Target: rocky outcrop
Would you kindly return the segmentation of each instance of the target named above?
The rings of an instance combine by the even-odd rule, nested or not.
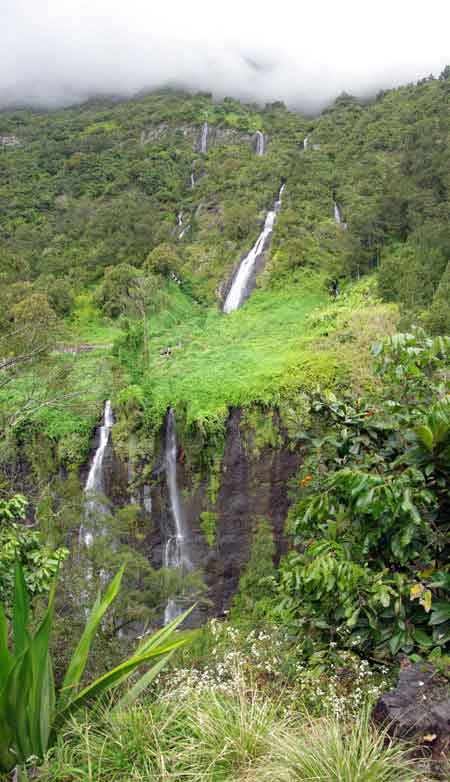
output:
[[[373,711],[373,718],[376,723],[385,725],[390,735],[406,739],[413,742],[420,750],[431,753],[435,773],[440,772],[450,745],[450,688],[448,682],[442,680],[432,666],[424,663],[419,663],[412,665],[407,665],[401,670],[396,688],[379,699]]]
[[[19,140],[16,136],[10,135],[0,135],[0,146],[17,146],[20,144]]]
[[[217,461],[214,477],[209,470],[198,471],[190,460],[189,449],[183,447],[182,432],[180,437],[177,468],[178,482],[190,540],[190,557],[195,567],[203,571],[210,607],[203,610],[219,615],[228,609],[242,573],[249,559],[253,535],[261,519],[267,519],[273,528],[277,560],[286,548],[283,530],[290,502],[288,484],[296,474],[304,456],[300,448],[291,448],[276,411],[268,411],[276,437],[274,441],[255,445],[256,434],[244,417],[241,410],[236,408],[231,411],[227,422],[225,446],[222,458]],[[140,480],[137,466],[133,490],[128,486],[129,470],[126,463],[115,454],[113,448],[105,457],[105,484],[107,493],[113,505],[119,506],[134,501],[139,503],[141,510],[141,532],[145,537],[144,545],[150,560],[156,568],[162,565],[167,528],[171,528],[169,497],[164,467],[163,450],[164,434],[162,431],[155,451],[158,455],[152,468],[151,477]],[[205,513],[214,525],[212,540],[207,540],[204,526]],[[215,491],[211,492],[211,480],[215,481]]]
[[[199,151],[199,137],[201,133],[201,127],[193,124],[184,124],[174,127],[165,122],[159,124],[142,130],[140,136],[140,142],[142,146],[155,141],[169,134],[180,133],[192,143],[194,150]],[[246,143],[254,146],[254,134],[247,133],[230,127],[210,125],[208,131],[208,147],[215,145]]]

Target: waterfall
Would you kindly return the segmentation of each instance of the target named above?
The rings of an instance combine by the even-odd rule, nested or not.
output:
[[[183,215],[182,211],[179,211],[177,215],[177,226],[180,227],[183,225]]]
[[[259,156],[263,156],[265,153],[265,138],[264,134],[260,131],[258,130],[256,133],[256,155]]]
[[[92,492],[100,493],[104,493],[103,464],[105,452],[108,444],[111,430],[114,422],[111,404],[110,400],[106,400],[104,408],[104,412],[99,434],[100,439],[99,444],[93,458],[89,471],[84,490],[87,497],[88,496],[86,518],[94,511],[101,511],[105,508],[100,501],[95,497],[88,498]],[[79,538],[86,546],[92,545],[93,540],[92,532],[88,530],[86,526],[82,525],[80,529]]]
[[[303,150],[306,151],[308,147],[309,136],[306,136],[303,141]]]
[[[188,537],[177,482],[177,455],[178,451],[174,415],[172,407],[167,414],[165,453],[165,472],[169,495],[170,508],[173,525],[173,533],[167,537],[164,552],[164,567],[185,571],[192,570],[192,565],[188,553]],[[175,599],[169,599],[165,609],[164,618],[164,623],[167,623],[182,613],[183,608],[178,605]]]
[[[196,183],[194,173],[195,172],[191,171],[190,184],[191,182],[191,189],[194,189]]]
[[[283,184],[280,189],[277,201],[276,201],[272,210],[267,214],[263,229],[256,242],[248,254],[241,263],[235,276],[223,307],[223,312],[228,313],[239,308],[248,296],[248,286],[258,260],[263,254],[269,244],[277,213],[281,206],[281,200],[285,185]]]
[[[341,214],[338,205],[336,201],[335,200],[333,201],[334,207],[334,216],[336,224],[340,225],[342,222]]]
[[[200,152],[202,153],[207,153],[208,137],[209,128],[207,120],[204,122],[202,129],[201,139],[200,146]]]

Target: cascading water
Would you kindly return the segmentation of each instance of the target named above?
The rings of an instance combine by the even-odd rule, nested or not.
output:
[[[182,227],[183,223],[183,214],[181,210],[177,215],[177,227]]]
[[[100,438],[98,447],[94,455],[84,489],[85,493],[88,498],[86,512],[86,521],[94,511],[102,511],[104,507],[97,497],[91,495],[94,493],[99,494],[104,493],[104,485],[103,462],[111,431],[114,421],[111,404],[110,400],[106,400],[104,408],[104,412],[99,434]],[[88,547],[93,543],[93,535],[85,523],[80,529],[79,537],[81,542]]]
[[[306,151],[308,147],[309,138],[310,137],[306,136],[303,141],[303,150]]]
[[[188,537],[177,482],[177,455],[178,449],[177,444],[174,413],[171,408],[167,414],[165,453],[165,470],[169,496],[170,508],[173,524],[173,533],[167,537],[164,552],[164,567],[172,569],[180,569],[182,573],[193,569],[189,556]],[[184,609],[173,599],[169,599],[164,612],[164,623],[166,624],[181,614]]]
[[[223,308],[224,313],[228,313],[237,309],[243,304],[248,295],[248,285],[257,262],[264,252],[268,245],[270,240],[277,213],[281,206],[281,201],[282,195],[285,185],[283,184],[280,189],[278,198],[274,205],[274,209],[268,212],[264,225],[263,230],[251,250],[241,263],[233,281],[229,292],[226,298]]]
[[[264,134],[260,131],[258,130],[256,133],[256,155],[259,156],[263,156],[265,153],[265,138]]]
[[[204,124],[203,123],[200,145],[200,152],[203,154],[207,152],[208,138],[209,128],[208,123],[206,120]]]
[[[333,201],[334,205],[334,216],[336,224],[341,225],[342,221],[340,210],[336,201],[335,200]]]
[[[191,185],[191,189],[194,189],[196,183],[194,173],[192,170],[190,180]]]

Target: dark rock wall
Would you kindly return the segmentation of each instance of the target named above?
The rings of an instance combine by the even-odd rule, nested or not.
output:
[[[291,450],[276,414],[272,420],[280,435],[280,446],[265,445],[259,451],[252,450],[252,433],[245,424],[241,410],[235,408],[230,414],[227,425],[225,448],[219,472],[219,486],[216,498],[212,503],[208,491],[210,476],[206,473],[199,477],[192,469],[188,459],[180,444],[178,463],[178,485],[191,541],[190,556],[195,566],[203,571],[212,613],[219,615],[228,609],[233,594],[237,589],[239,578],[249,558],[253,533],[262,517],[267,519],[273,527],[277,561],[286,548],[283,530],[289,507],[289,482],[296,475],[303,457],[299,449]],[[142,484],[138,491],[141,510],[141,526],[145,534],[145,546],[152,565],[161,567],[167,530],[173,528],[164,468],[162,451],[146,488]],[[130,500],[127,485],[127,469],[111,452],[107,462],[108,477],[106,481],[107,493],[113,504],[121,505]],[[202,530],[201,515],[205,510],[215,514],[215,543],[210,547]]]

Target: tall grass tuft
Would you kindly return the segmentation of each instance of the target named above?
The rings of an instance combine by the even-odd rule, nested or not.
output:
[[[408,751],[402,744],[390,740],[386,733],[376,731],[370,724],[368,709],[350,726],[335,718],[326,718],[307,722],[298,729],[274,733],[270,757],[250,772],[245,778],[245,782],[410,782],[422,780],[420,764],[412,760]]]
[[[241,774],[266,755],[270,749],[272,735],[280,721],[277,711],[277,704],[262,696],[255,690],[246,691],[244,685],[240,684],[234,696],[225,695],[215,690],[205,692],[198,698],[194,697],[190,703],[186,717],[186,733],[178,744],[177,763],[181,778],[195,782],[223,782],[242,778]]]

